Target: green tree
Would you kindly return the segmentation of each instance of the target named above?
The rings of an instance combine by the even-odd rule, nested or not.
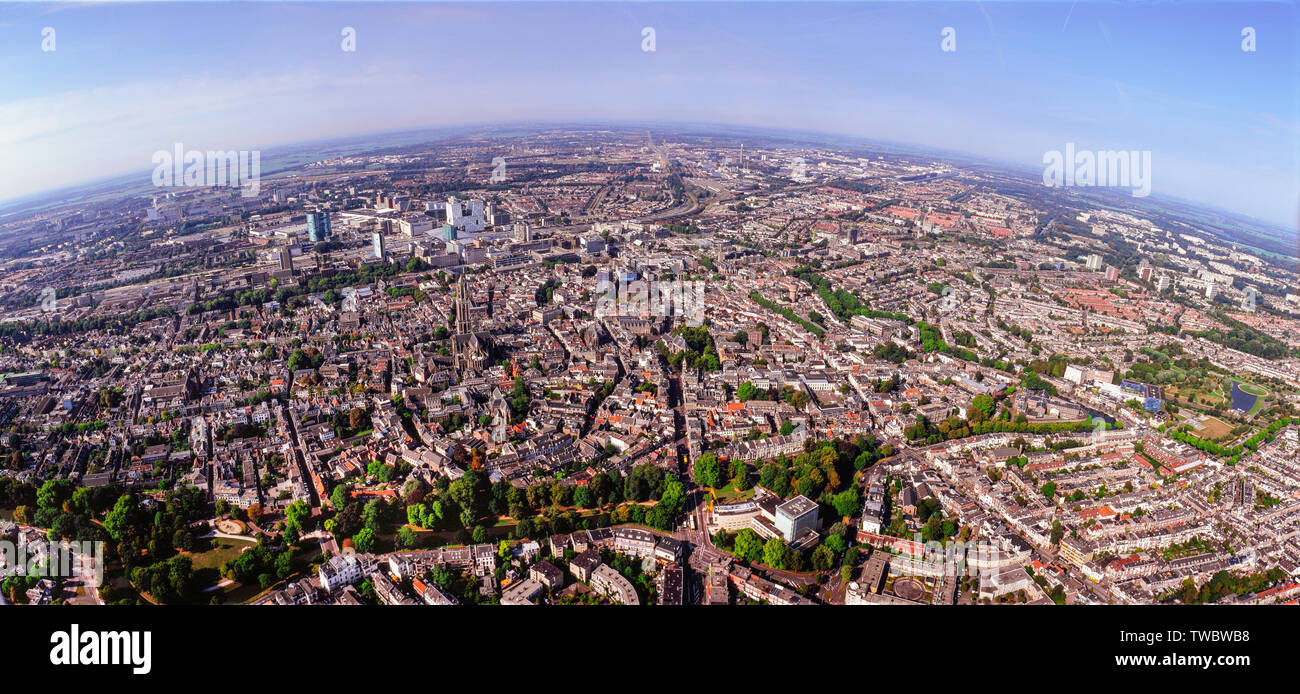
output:
[[[122,541],[126,536],[127,530],[135,522],[136,506],[134,499],[130,494],[120,496],[113,507],[104,519],[104,527],[114,541]]]
[[[292,566],[292,551],[287,549],[276,555],[274,562],[275,576],[280,579],[285,579],[293,573]]]
[[[707,453],[700,456],[695,462],[695,479],[698,484],[708,487],[721,487],[725,482],[722,471],[715,455],[711,453]]]
[[[357,532],[352,538],[354,547],[358,552],[367,553],[374,552],[376,541],[375,532],[370,528],[366,527]]]
[[[37,505],[39,509],[59,509],[62,505],[63,501],[71,497],[73,490],[72,483],[65,479],[52,480],[45,481],[37,492]]]
[[[837,556],[845,551],[846,543],[843,534],[828,534],[822,545],[826,547]]]
[[[766,542],[763,549],[763,563],[776,569],[786,569],[786,564],[787,546],[784,540],[779,537],[773,537]]]
[[[763,540],[751,528],[742,528],[736,535],[734,544],[736,557],[748,562],[756,562],[761,560],[764,550]]]
[[[300,533],[309,530],[311,508],[305,500],[298,500],[289,504],[285,509],[286,525],[286,530],[291,529],[297,529]]]
[[[830,569],[834,565],[835,555],[826,545],[822,545],[813,550],[812,559],[813,568],[818,571],[825,571]]]
[[[859,497],[858,492],[855,486],[851,486],[833,497],[833,504],[840,516],[855,516],[859,510]]]
[[[585,509],[593,508],[594,504],[590,490],[587,486],[578,486],[574,492],[574,503],[579,506]]]
[[[337,484],[331,492],[330,496],[330,500],[336,511],[340,511],[345,508],[349,499],[348,490],[348,485],[344,484]]]
[[[396,543],[399,548],[406,549],[411,549],[415,547],[418,541],[418,537],[414,530],[408,526],[403,526],[397,533]]]
[[[749,479],[749,466],[745,461],[737,459],[732,462],[731,469],[731,477],[734,488],[738,491],[745,491],[750,488]]]

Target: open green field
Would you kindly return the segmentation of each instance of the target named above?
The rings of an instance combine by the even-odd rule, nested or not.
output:
[[[1268,395],[1269,391],[1262,387],[1254,384],[1242,382],[1239,387],[1243,391],[1251,395],[1260,396]]]
[[[245,541],[222,538],[213,538],[209,539],[196,539],[195,550],[190,556],[195,571],[202,569],[214,569],[219,572],[221,565],[235,558],[245,548],[251,548],[257,544],[253,540]]]
[[[247,585],[235,582],[226,586],[221,589],[224,601],[228,603],[239,604],[246,603],[259,595],[264,591],[255,583]]]
[[[726,504],[748,499],[752,498],[755,493],[753,486],[744,491],[739,491],[735,489],[734,482],[730,482],[723,487],[714,490],[718,504]]]
[[[269,589],[263,589],[256,581],[249,583],[232,582],[220,588],[223,601],[228,604],[239,604],[246,603],[268,591],[280,589],[286,585],[286,581],[296,580],[311,568],[312,564],[319,561],[321,557],[321,548],[318,540],[306,540],[292,553],[291,567],[294,573],[285,580],[277,580]],[[210,575],[214,578],[208,585],[214,585],[223,579],[215,572],[219,570],[219,566],[214,569],[206,569],[210,573],[199,576],[205,579]],[[237,541],[217,539],[235,544],[241,544]],[[251,546],[255,543],[243,543]]]
[[[194,539],[194,551],[190,555],[191,564],[194,565],[194,583],[204,587],[217,585],[221,580],[221,565],[237,557],[243,548],[255,546],[256,542],[218,537],[205,539]],[[224,588],[226,594],[240,584],[233,584]]]
[[[220,573],[222,565],[238,556],[243,549],[255,546],[256,542],[235,540],[224,538],[212,538],[208,539],[195,539],[195,551],[189,554],[194,571],[195,583],[204,588],[218,584],[223,578]],[[223,589],[228,594],[230,589],[237,587],[240,584],[233,584]]]

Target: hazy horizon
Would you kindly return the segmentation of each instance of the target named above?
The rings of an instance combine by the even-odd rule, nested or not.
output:
[[[605,4],[489,3],[469,5],[332,3],[0,5],[0,69],[15,77],[0,85],[0,150],[9,166],[0,171],[0,200],[9,201],[150,169],[152,153],[181,141],[187,149],[220,150],[290,147],[316,141],[447,127],[525,123],[692,123],[816,133],[956,152],[1041,170],[1043,153],[1075,142],[1080,149],[1152,151],[1152,192],[1296,229],[1300,220],[1300,143],[1295,6],[1280,4],[1201,4],[1153,7],[1082,3]],[[356,28],[356,52],[340,50],[344,26]],[[42,28],[56,29],[57,50],[41,51]],[[1243,52],[1241,29],[1256,29],[1257,51]],[[942,28],[955,28],[956,51],[941,51]],[[643,50],[643,26],[655,28],[655,51]]]

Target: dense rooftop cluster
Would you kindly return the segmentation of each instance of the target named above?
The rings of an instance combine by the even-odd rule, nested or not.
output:
[[[497,603],[729,604],[740,603],[1290,602],[1300,597],[1300,463],[1300,304],[1294,264],[1190,213],[1094,192],[1048,191],[1011,173],[915,155],[750,138],[577,129],[446,140],[294,165],[264,178],[260,197],[224,188],[164,188],[148,198],[104,193],[0,222],[0,426],[0,532],[26,546],[64,539],[105,541],[104,582],[6,574],[2,599],[16,602]]]

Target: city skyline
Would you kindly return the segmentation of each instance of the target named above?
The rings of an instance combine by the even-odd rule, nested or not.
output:
[[[1113,191],[1101,195],[1044,190],[1039,175],[974,160],[699,124],[688,128],[586,126],[421,132],[307,145],[269,156],[253,185],[185,182],[158,196],[118,185],[0,216],[0,395],[0,539],[27,549],[2,555],[0,601],[14,604],[495,605],[949,605],[1281,604],[1300,600],[1300,547],[1291,541],[1300,509],[1300,294],[1290,246],[1215,215]],[[63,538],[76,540],[68,568],[45,571],[27,558]]]
[[[0,66],[15,77],[0,88],[0,147],[13,165],[0,174],[0,194],[7,200],[147,168],[152,154],[177,142],[202,150],[257,149],[338,137],[486,122],[636,121],[707,122],[829,133],[967,153],[1039,168],[1045,153],[1076,143],[1080,149],[1151,151],[1153,194],[1190,200],[1297,229],[1297,147],[1294,6],[1281,4],[1180,6],[1176,16],[1167,8],[1071,4],[763,4],[759,5],[490,3],[477,5],[260,3],[238,7],[187,3],[154,5],[6,5],[0,24]],[[1242,51],[1242,28],[1256,28],[1257,51]],[[341,28],[355,28],[356,52],[341,50]],[[41,52],[42,28],[56,29],[56,50]],[[942,51],[943,28],[954,27],[955,51]],[[654,51],[645,50],[645,27],[654,28]]]

